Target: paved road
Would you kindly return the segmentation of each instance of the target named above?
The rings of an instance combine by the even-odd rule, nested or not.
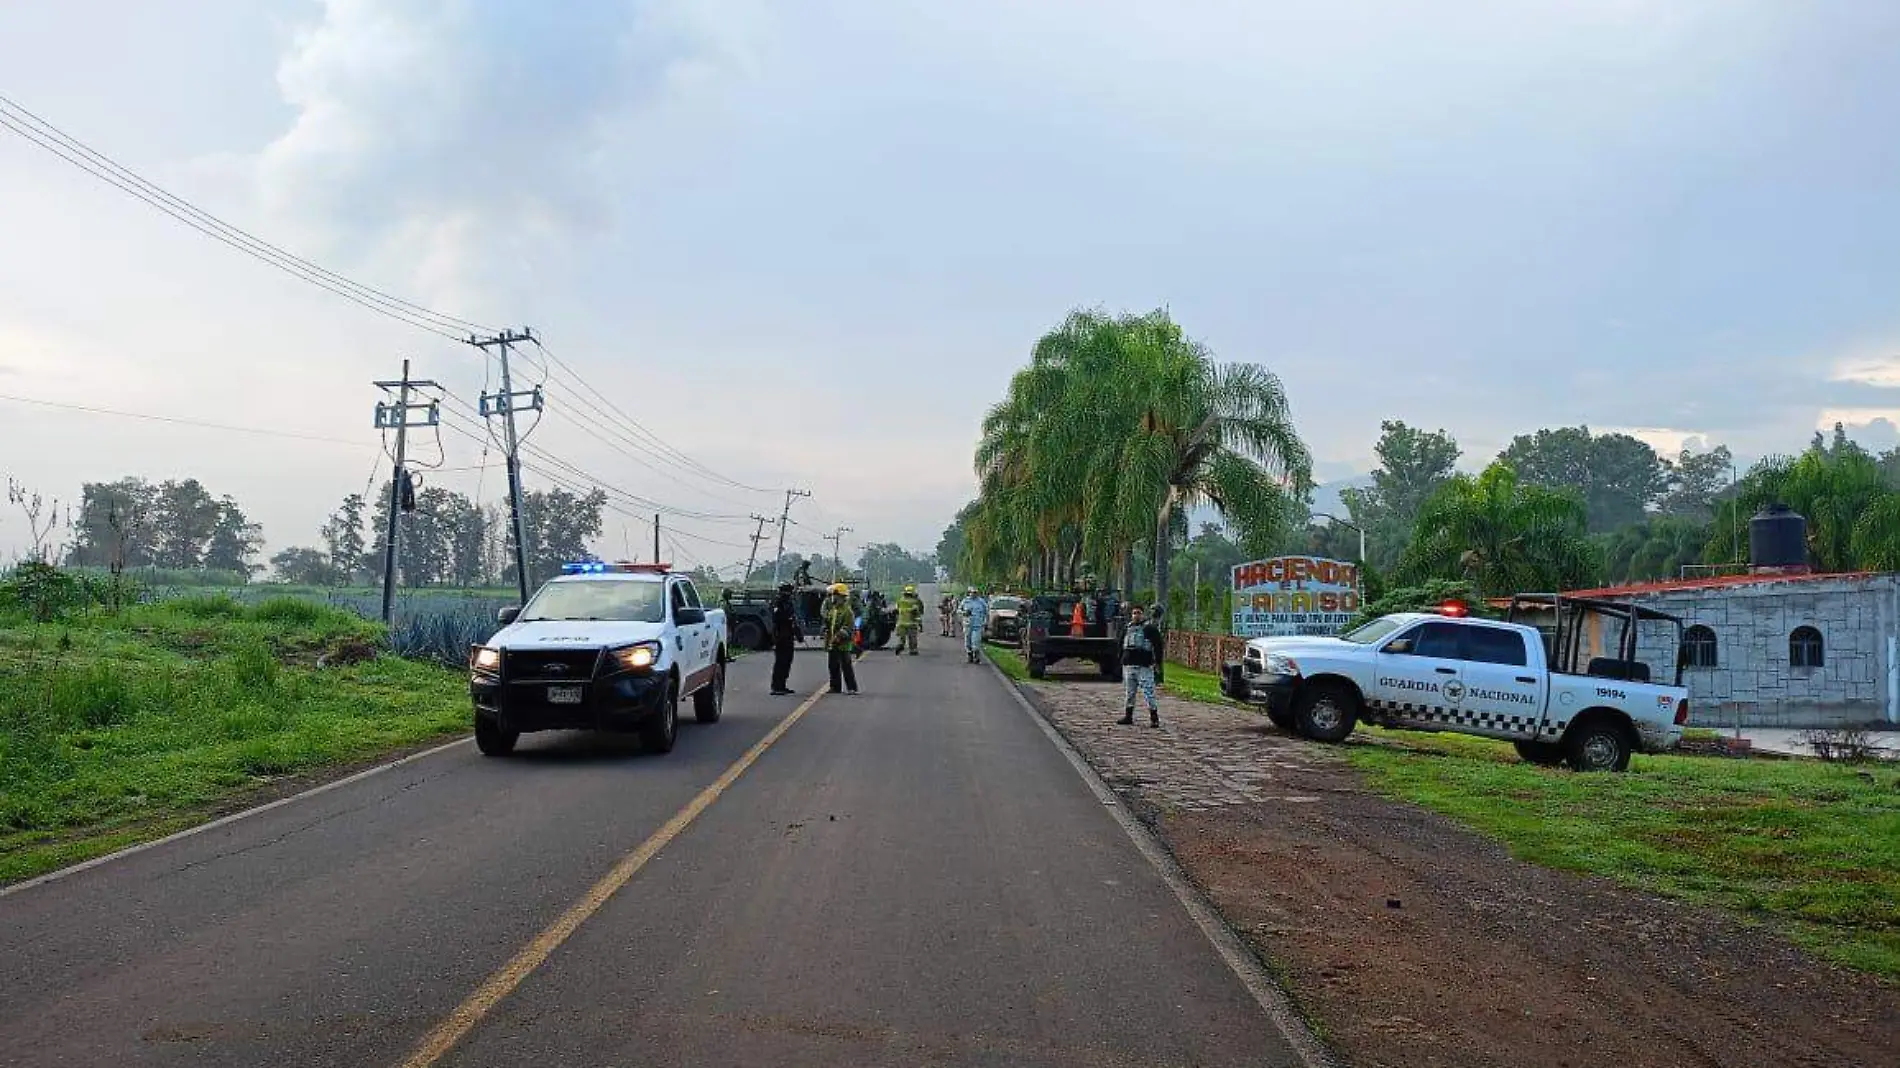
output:
[[[865,697],[823,697],[611,897],[479,1018],[436,1063],[451,1065],[1272,1065],[1293,1063],[1278,1032],[1097,799],[993,676],[937,638],[915,659],[873,654],[859,666]],[[632,742],[581,735],[529,735],[515,759],[487,761],[465,746],[0,900],[0,1065],[399,1065],[489,979],[800,704],[764,695],[765,658],[735,664],[726,719],[713,727],[686,724],[673,754],[648,757]],[[795,684],[812,689],[820,661],[801,656]]]

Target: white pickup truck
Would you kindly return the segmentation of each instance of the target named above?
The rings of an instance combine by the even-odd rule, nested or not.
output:
[[[470,684],[478,748],[489,757],[509,755],[522,732],[564,729],[637,731],[649,749],[670,752],[676,739],[680,701],[690,697],[699,723],[715,723],[722,715],[728,654],[727,620],[723,609],[704,607],[691,580],[661,565],[583,563],[563,565],[563,574],[547,582],[524,607],[500,610],[501,629],[487,642],[470,650]]]
[[[1448,613],[1405,613],[1381,617],[1339,637],[1272,637],[1249,640],[1242,661],[1224,664],[1221,690],[1231,698],[1263,705],[1275,725],[1329,743],[1345,739],[1359,720],[1389,727],[1470,734],[1513,741],[1521,757],[1544,766],[1565,763],[1580,771],[1623,771],[1635,751],[1659,751],[1676,746],[1689,715],[1688,692],[1680,684],[1680,622],[1667,614],[1620,603],[1540,595],[1515,598],[1506,622],[1471,619],[1455,607]],[[1649,666],[1637,655],[1643,647],[1668,657],[1672,685],[1651,683]],[[1642,635],[1646,624],[1674,624],[1673,642],[1667,632]]]

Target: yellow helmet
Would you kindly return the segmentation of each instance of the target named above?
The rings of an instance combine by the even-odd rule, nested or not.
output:
[[[847,594],[849,591],[848,585],[843,582],[835,582],[830,588],[831,592],[838,594]]]
[[[909,584],[904,587],[904,592],[908,594],[914,594],[918,591],[914,584]]]

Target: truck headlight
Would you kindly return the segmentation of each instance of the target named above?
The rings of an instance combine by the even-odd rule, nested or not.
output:
[[[1296,677],[1300,676],[1300,670],[1296,661],[1284,654],[1268,653],[1263,656],[1262,666],[1264,673],[1272,675]]]
[[[501,657],[499,650],[491,647],[481,646],[472,647],[469,664],[472,672],[484,674],[498,674]]]
[[[655,664],[659,656],[660,648],[658,642],[644,642],[614,650],[612,655],[622,669],[632,671],[641,671],[649,669]]]

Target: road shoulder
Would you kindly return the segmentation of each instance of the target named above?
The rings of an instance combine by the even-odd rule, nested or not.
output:
[[[1120,690],[1099,683],[1017,683],[1035,707],[1152,830],[1236,932],[1279,978],[1313,1028],[1350,1062],[1398,1065],[1716,1064],[1751,1065],[1853,1065],[1877,1063],[1900,1045],[1900,992],[1816,960],[1785,939],[1718,912],[1659,900],[1594,878],[1553,871],[1511,859],[1501,846],[1426,810],[1377,797],[1336,751],[1282,734],[1245,709],[1163,697],[1163,730],[1118,726]]]

